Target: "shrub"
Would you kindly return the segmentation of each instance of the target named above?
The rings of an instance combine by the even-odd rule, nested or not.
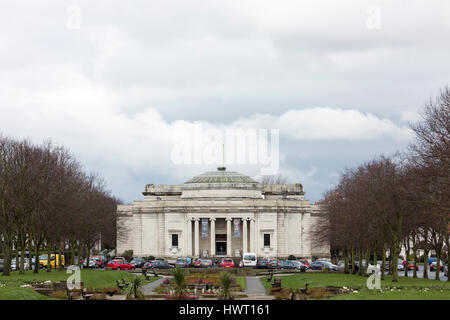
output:
[[[133,250],[127,250],[123,252],[122,256],[128,261],[130,261],[133,257]]]
[[[220,279],[222,286],[222,294],[224,299],[229,299],[231,298],[230,289],[232,281],[232,276],[229,272],[225,271],[222,271],[220,274]]]
[[[179,299],[183,298],[184,292],[184,287],[187,274],[185,270],[178,267],[174,268],[176,269],[172,269],[171,274],[173,277],[173,281],[175,285],[176,294],[176,298]]]
[[[140,276],[135,276],[127,289],[127,296],[128,300],[130,298],[140,299],[144,297],[144,295],[141,289],[142,285],[143,285],[144,277]]]
[[[288,260],[296,260],[296,257],[293,255],[289,255]]]

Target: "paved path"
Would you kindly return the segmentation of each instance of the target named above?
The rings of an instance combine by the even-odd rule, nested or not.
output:
[[[259,278],[260,277],[246,277],[246,292],[248,296],[252,298],[258,296],[266,296],[266,291]]]
[[[166,278],[169,278],[166,276],[162,276],[162,278],[161,278],[143,286],[142,288],[142,292],[145,294],[149,294],[153,292],[155,288],[159,286]]]

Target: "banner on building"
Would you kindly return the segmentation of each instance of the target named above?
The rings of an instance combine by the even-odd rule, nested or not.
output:
[[[241,230],[240,225],[241,219],[237,218],[235,218],[234,221],[234,237],[239,238],[241,237]]]
[[[209,219],[207,218],[202,218],[201,221],[201,237],[204,238],[208,238],[208,223]]]

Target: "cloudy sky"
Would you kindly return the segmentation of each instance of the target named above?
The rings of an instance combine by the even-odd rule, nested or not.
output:
[[[418,112],[430,96],[434,96],[450,80],[450,2],[446,0],[420,1],[324,1],[203,0],[181,1],[23,1],[2,2],[0,16],[0,133],[39,142],[48,138],[69,148],[88,170],[100,173],[105,179],[111,192],[127,202],[140,198],[145,184],[179,184],[206,170],[214,170],[217,164],[176,164],[171,156],[174,146],[174,132],[189,134],[194,127],[226,129],[279,129],[280,172],[291,182],[302,182],[309,200],[318,201],[324,192],[335,184],[341,171],[382,153],[387,155],[406,148],[412,136],[407,123],[418,119]],[[231,165],[227,168],[255,176],[260,173],[260,165]]]

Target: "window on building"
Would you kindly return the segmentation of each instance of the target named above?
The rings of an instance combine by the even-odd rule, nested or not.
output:
[[[266,247],[270,247],[270,234],[264,234],[264,246]]]
[[[172,234],[172,247],[178,247],[178,234]]]

